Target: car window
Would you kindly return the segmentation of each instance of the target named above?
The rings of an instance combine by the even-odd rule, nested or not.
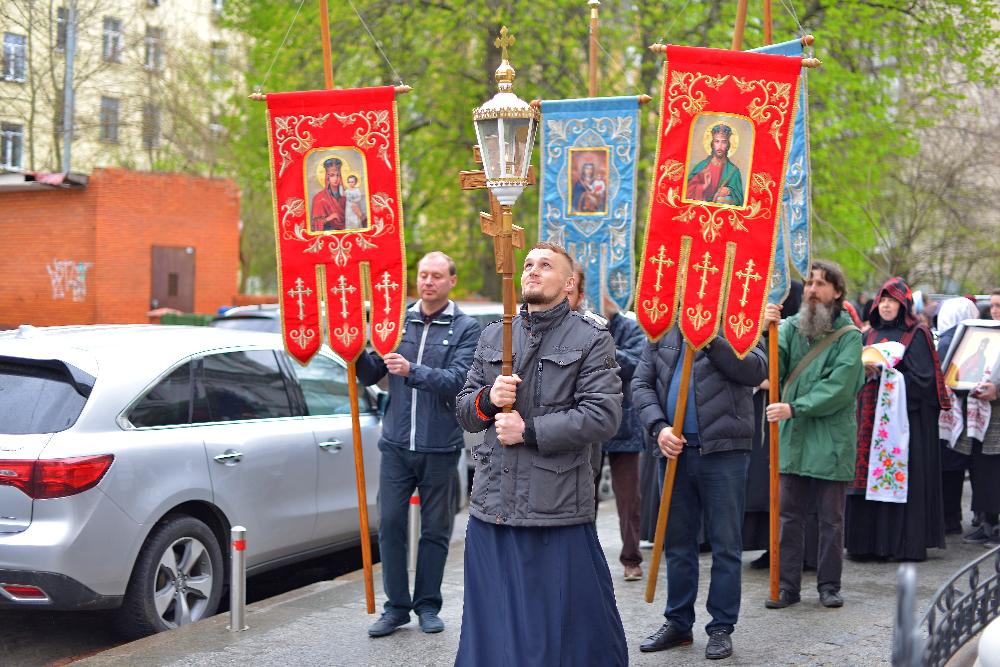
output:
[[[350,415],[350,403],[347,380],[347,369],[324,355],[315,355],[307,366],[303,366],[296,362],[291,362],[302,390],[309,415]],[[358,405],[360,414],[371,411],[363,386],[359,384],[358,395]]]
[[[274,353],[270,350],[249,350],[208,355],[202,359],[201,381],[196,401],[194,422],[225,421],[286,417],[292,414],[288,393]]]
[[[130,423],[136,427],[145,427],[189,424],[190,418],[192,391],[191,376],[192,363],[188,362],[173,371],[151,389],[135,406],[128,416]]]
[[[223,317],[215,319],[211,322],[211,326],[217,328],[246,330],[277,333],[281,333],[281,324],[280,319],[276,318],[258,317]]]
[[[69,428],[76,422],[87,400],[74,385],[71,375],[55,365],[23,360],[6,359],[0,361],[0,432],[7,434],[30,434],[59,432]]]

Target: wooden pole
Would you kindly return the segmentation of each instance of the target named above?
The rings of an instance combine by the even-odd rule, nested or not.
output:
[[[772,4],[771,0],[764,0],[763,15],[764,13],[764,36],[765,44],[769,45],[773,43],[772,10]]]
[[[676,474],[677,460],[668,459],[661,495],[654,538],[654,543],[645,596],[646,603],[652,603],[655,595],[659,567],[663,552],[665,536],[671,504],[672,492]],[[689,343],[686,347],[681,373],[681,378],[672,429],[672,433],[677,437],[681,437],[689,390],[689,385],[694,358],[696,351]]]
[[[598,51],[599,17],[599,12],[600,0],[587,0],[591,10],[590,15],[589,54],[589,76],[588,97],[597,97],[598,75],[597,67]]]
[[[778,422],[770,422],[768,426],[769,430],[769,513],[770,600],[778,601],[780,585],[780,458],[779,447],[780,431]],[[772,321],[768,327],[768,366],[769,374],[768,403],[772,404],[780,401],[778,358],[779,354],[778,339],[778,324]],[[771,0],[764,0],[764,36],[766,46],[773,43]],[[778,224],[782,224],[779,217]]]
[[[332,59],[330,38],[328,5],[327,0],[319,0],[320,10],[320,21],[323,57],[325,84],[325,89],[333,89]]]
[[[732,43],[732,50],[742,50],[743,37],[747,13],[747,8],[748,0],[738,0],[737,14]]]
[[[515,296],[513,272],[514,266],[512,207],[504,204],[501,208],[501,231],[494,241],[497,245],[495,249],[501,258],[499,263],[502,276],[503,317],[502,344],[502,374],[508,376],[513,375],[512,358],[512,321],[515,315]],[[507,405],[502,408],[503,412],[511,412],[513,405]]]
[[[358,398],[356,362],[351,360],[347,365],[349,398],[351,405],[352,431],[360,530],[360,538],[363,566],[367,614],[375,614],[375,605],[373,579],[373,569],[368,516],[367,498]],[[320,22],[323,52],[325,85],[326,89],[333,89],[332,61],[327,0],[319,0],[320,8]]]
[[[779,439],[780,435],[778,422],[769,422],[769,479],[770,491],[769,514],[770,600],[777,601],[779,597],[780,563],[780,478]],[[768,329],[769,382],[768,404],[779,403],[778,338],[778,323],[770,322]]]
[[[361,546],[364,574],[366,605],[368,614],[375,614],[375,605],[373,581],[371,542],[369,526],[366,487],[360,421],[358,406],[358,394],[356,368],[356,362],[352,361],[348,363],[348,375],[349,397],[351,403],[352,429],[354,448],[354,454],[361,537]]]

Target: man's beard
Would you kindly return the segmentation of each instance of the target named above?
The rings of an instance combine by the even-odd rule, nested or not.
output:
[[[522,298],[523,302],[529,305],[549,305],[552,300],[546,297],[541,290],[526,293],[522,291]]]
[[[831,330],[835,318],[837,306],[836,301],[826,304],[804,300],[799,310],[800,318],[799,329],[808,339],[813,339]]]

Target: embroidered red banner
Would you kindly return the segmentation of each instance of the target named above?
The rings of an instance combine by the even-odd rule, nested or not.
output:
[[[282,322],[286,350],[305,365],[322,345],[321,312],[325,312],[327,340],[332,348],[348,362],[357,359],[368,338],[381,355],[395,350],[400,338],[406,291],[405,257],[400,189],[395,91],[392,87],[268,94],[267,105]],[[366,330],[365,301],[369,299],[371,334]]]
[[[637,283],[636,314],[641,327],[655,341],[678,320],[685,339],[698,350],[721,332],[741,357],[751,351],[759,337],[775,248],[778,211],[795,109],[801,58],[702,48],[668,46],[658,147],[650,199],[650,207]]]

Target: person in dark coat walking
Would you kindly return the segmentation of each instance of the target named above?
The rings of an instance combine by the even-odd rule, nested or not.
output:
[[[378,445],[381,455],[378,502],[380,517],[379,540],[384,592],[387,598],[382,616],[367,630],[371,637],[387,636],[410,621],[411,610],[417,614],[422,632],[441,632],[445,627],[438,614],[442,605],[441,584],[454,521],[454,502],[458,480],[456,468],[464,440],[454,413],[455,398],[470,366],[481,328],[475,319],[463,313],[448,297],[457,280],[455,264],[446,254],[432,251],[418,262],[417,285],[421,299],[405,312],[403,336],[397,351],[382,358],[373,352],[362,353],[357,362],[358,378],[366,385],[374,384],[389,373],[389,403],[382,421],[382,436]],[[409,501],[414,489],[420,494],[421,531],[412,597],[409,588],[407,568],[407,540]]]
[[[612,489],[616,502],[622,546],[619,559],[624,569],[624,580],[637,581],[642,579],[642,556],[639,549],[641,496],[640,487],[640,453],[644,448],[642,433],[633,409],[630,384],[647,339],[636,321],[621,313],[613,301],[605,295],[603,303],[603,312],[606,317],[598,320],[606,325],[616,346],[615,356],[623,386],[622,419],[618,431],[612,439],[602,445],[603,456],[595,467],[596,478],[595,483],[599,484],[605,456],[609,464]],[[566,295],[571,309],[578,310],[584,298],[586,275],[578,264],[574,262],[575,287]],[[585,316],[597,317],[588,311]]]
[[[698,580],[699,527],[703,527],[712,552],[712,573],[706,606],[712,618],[705,628],[709,638],[705,653],[707,659],[728,658],[733,652],[731,636],[738,619],[741,595],[742,526],[746,493],[746,478],[754,432],[752,390],[767,377],[767,355],[759,344],[740,360],[724,337],[718,336],[694,356],[686,414],[675,415],[684,355],[691,352],[676,325],[658,341],[647,344],[632,382],[633,401],[644,431],[657,442],[661,455],[678,460],[666,535],[667,585],[666,622],[640,645],[641,652],[658,651],[692,643]],[[681,437],[674,436],[670,426],[679,420],[683,424]],[[667,460],[661,459],[661,480]]]
[[[619,559],[624,569],[624,580],[629,581],[642,580],[642,556],[639,550],[639,528],[641,501],[640,478],[640,454],[644,448],[644,439],[633,405],[631,382],[647,340],[637,322],[619,311],[616,305],[605,297],[604,312],[608,319],[608,327],[616,346],[616,357],[623,386],[624,395],[621,425],[614,437],[603,445],[603,449],[609,460],[612,486],[618,514],[622,548]]]
[[[616,433],[621,419],[622,394],[612,337],[603,325],[570,309],[565,295],[574,282],[571,258],[557,244],[539,243],[526,255],[521,282],[523,304],[513,323],[513,375],[502,375],[502,323],[492,323],[483,331],[466,382],[458,396],[457,416],[467,432],[485,432],[484,442],[474,448],[475,471],[465,549],[465,601],[460,642],[455,664],[463,667],[581,665],[623,666],[628,664],[627,647],[607,562],[597,538],[591,451]]]

